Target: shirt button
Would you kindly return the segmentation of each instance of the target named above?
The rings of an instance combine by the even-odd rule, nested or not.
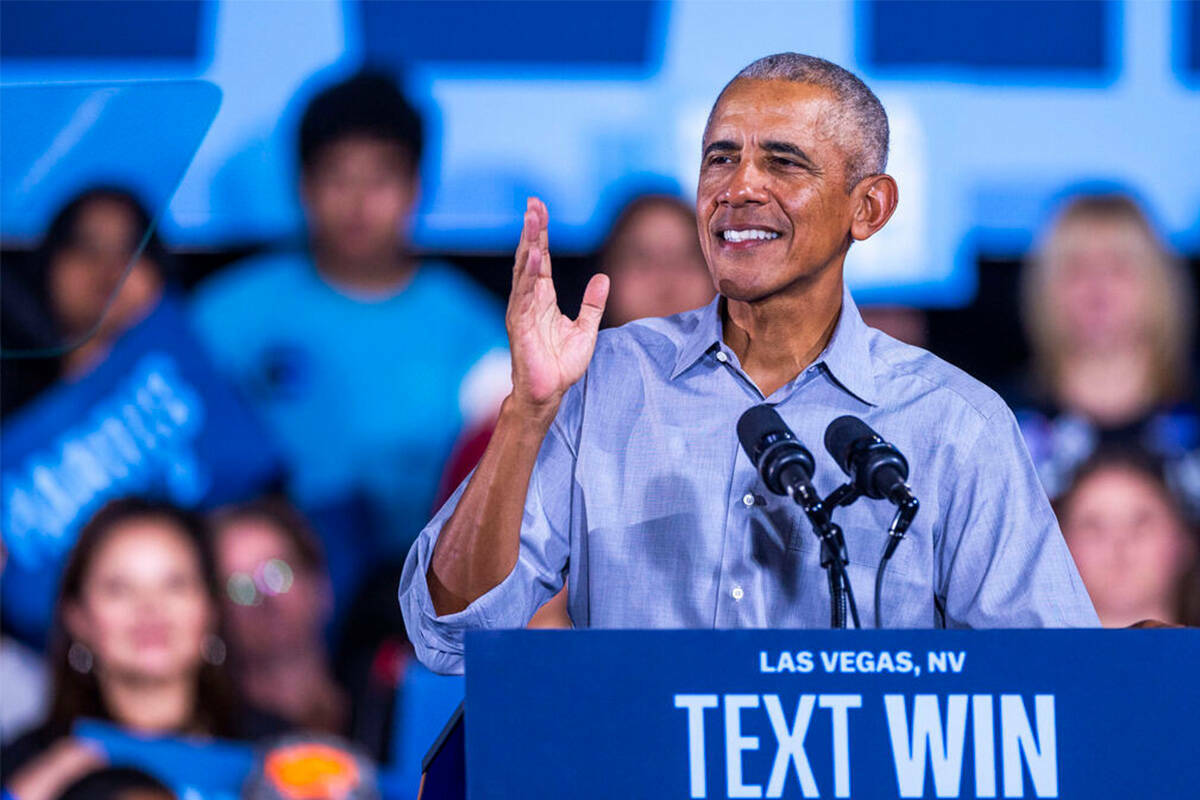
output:
[[[741,500],[746,507],[750,507],[754,505],[756,499],[754,493],[746,493]]]
[[[731,595],[735,601],[740,601],[744,596],[744,592],[741,586],[734,586],[732,590]]]
[[[728,357],[724,351],[718,351],[716,354],[716,358],[719,362],[724,363],[728,361]]]

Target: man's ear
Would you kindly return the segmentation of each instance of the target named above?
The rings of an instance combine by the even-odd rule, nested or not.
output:
[[[853,239],[859,241],[868,239],[886,224],[896,209],[898,202],[898,184],[889,174],[877,174],[862,179],[854,188],[851,193],[855,211],[850,230]]]

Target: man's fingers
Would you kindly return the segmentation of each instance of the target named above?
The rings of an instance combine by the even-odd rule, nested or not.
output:
[[[539,248],[535,247],[529,251],[525,271],[529,278],[536,278],[541,277],[544,273],[548,273],[545,254]]]
[[[538,217],[539,228],[538,233],[537,243],[544,254],[549,255],[548,232],[548,223],[549,217],[548,210],[543,201],[536,197],[530,198],[530,207],[533,208]]]
[[[608,276],[601,273],[592,276],[586,288],[576,323],[593,332],[597,331],[601,321],[608,296],[610,287],[610,281]]]
[[[524,268],[531,245],[537,240],[537,230],[538,226],[536,213],[533,208],[533,198],[529,198],[524,216],[520,237],[514,260],[514,280]]]

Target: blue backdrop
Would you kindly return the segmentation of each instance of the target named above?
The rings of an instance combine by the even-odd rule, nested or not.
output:
[[[222,89],[223,106],[165,215],[164,230],[174,243],[217,246],[296,235],[302,223],[294,196],[294,127],[301,105],[318,87],[366,62],[403,66],[410,89],[428,111],[438,144],[431,151],[418,242],[431,249],[505,252],[512,248],[525,195],[538,192],[550,205],[559,249],[584,250],[596,245],[618,196],[612,187],[636,175],[665,175],[690,192],[694,186],[700,133],[710,104],[725,81],[753,58],[784,49],[826,56],[861,73],[887,105],[894,125],[891,170],[901,182],[901,208],[884,233],[851,253],[848,276],[862,298],[959,304],[975,290],[974,258],[979,250],[1002,255],[1025,250],[1047,211],[1067,187],[1098,181],[1125,187],[1144,197],[1178,248],[1200,249],[1200,2],[1107,0],[950,3],[924,0],[704,3],[639,0],[635,2],[362,2],[358,0],[133,2],[44,3],[10,0],[0,5],[0,61],[6,82],[93,79],[205,78]],[[29,240],[46,224],[42,209],[5,214],[3,234]]]

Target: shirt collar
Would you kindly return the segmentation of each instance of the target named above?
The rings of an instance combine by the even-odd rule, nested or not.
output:
[[[843,287],[843,304],[837,325],[828,345],[814,363],[823,366],[836,383],[853,395],[870,405],[876,405],[877,390],[869,343],[869,330],[847,288]],[[721,299],[719,294],[711,303],[700,311],[694,328],[686,334],[679,349],[671,377],[675,378],[694,364],[704,355],[722,344],[722,331],[719,307]]]
[[[672,381],[699,360],[703,355],[722,343],[722,331],[719,307],[721,296],[717,295],[708,305],[700,310],[696,318],[696,324],[691,330],[685,333],[679,348],[671,377]]]

